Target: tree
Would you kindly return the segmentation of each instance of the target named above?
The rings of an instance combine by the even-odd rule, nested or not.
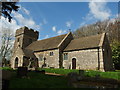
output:
[[[108,19],[103,21],[99,21],[95,23],[84,26],[78,29],[74,32],[73,33],[75,38],[83,37],[88,36],[99,34],[103,33],[104,31],[106,33],[110,42],[110,43],[114,42],[114,40],[120,41],[120,34],[119,36],[120,33],[119,22],[120,24],[119,19],[120,18],[117,18],[113,19]]]
[[[0,61],[2,61],[4,67],[5,66],[6,66],[7,59],[10,59],[11,54],[13,45],[14,38],[14,34],[12,30],[7,28],[2,28],[2,30],[0,32],[0,40],[1,38],[0,44],[1,42],[0,47]]]
[[[16,2],[3,2],[1,3],[2,9],[1,13],[2,11],[2,17],[3,15],[6,19],[7,17],[10,23],[12,18],[11,13],[13,11],[18,11],[19,7],[20,6],[15,5],[18,3]]]
[[[120,70],[120,42],[116,41],[115,41],[111,44],[112,50],[112,57],[115,69]]]

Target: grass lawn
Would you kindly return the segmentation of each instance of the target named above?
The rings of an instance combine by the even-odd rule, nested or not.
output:
[[[96,75],[100,75],[102,77],[106,78],[110,78],[120,80],[120,71],[110,72],[102,72],[98,71],[86,70],[85,73],[86,76],[93,77]],[[79,73],[79,70],[63,69],[55,69],[45,68],[43,69],[39,68],[39,70],[45,70],[47,72],[59,74],[65,74],[66,75],[71,72],[75,72]]]
[[[70,88],[68,85],[68,83],[66,77],[62,76],[54,76],[46,75],[34,72],[29,72],[28,75],[30,77],[26,78],[19,78],[15,77],[10,80],[10,84],[9,88]]]
[[[0,68],[0,69],[5,70],[7,70],[13,72],[14,75],[13,76],[10,81],[10,85],[9,88],[72,88],[68,86],[68,81],[66,77],[64,76],[53,76],[41,74],[38,72],[39,73],[35,72],[29,72],[28,74],[28,78],[17,78],[16,75],[16,70],[13,70],[9,68]],[[86,70],[85,72],[85,76],[92,77],[94,77],[96,75],[100,75],[100,77],[108,78],[117,79],[115,80],[120,80],[120,71],[110,72],[102,72],[98,71]],[[43,68],[41,69],[40,67],[39,70],[45,70],[46,72],[60,74],[66,75],[71,72],[75,72],[79,73],[79,70],[63,69],[59,69]]]

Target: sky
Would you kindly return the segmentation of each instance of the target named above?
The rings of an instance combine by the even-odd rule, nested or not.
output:
[[[70,30],[68,29],[71,29],[71,31],[74,31],[82,26],[94,23],[98,21],[103,21],[103,20],[116,18],[118,15],[118,2],[108,2],[105,0],[99,0],[105,2],[94,2],[94,0],[89,1],[91,2],[20,2],[16,5],[20,6],[19,11],[17,12],[12,12],[12,14],[13,18],[11,23],[7,22],[7,19],[4,19],[4,17],[1,17],[2,24],[0,26],[5,27],[11,28],[13,31],[14,32],[19,28],[25,26],[26,26],[35,30],[39,31],[39,40],[48,38],[53,37],[59,35],[68,33]]]

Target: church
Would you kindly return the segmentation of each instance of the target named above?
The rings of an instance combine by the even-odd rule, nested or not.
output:
[[[92,70],[109,71],[113,70],[113,67],[112,54],[109,42],[107,38],[106,33],[94,35],[93,36],[83,37],[76,39],[74,39],[72,34],[70,31],[69,33],[53,37],[41,40],[38,40],[39,34],[39,32],[29,28],[25,26],[21,28],[17,30],[16,30],[14,46],[13,50],[13,54],[11,58],[11,67],[14,69],[18,67],[22,67],[35,68],[39,67],[42,68],[56,68],[73,69]]]

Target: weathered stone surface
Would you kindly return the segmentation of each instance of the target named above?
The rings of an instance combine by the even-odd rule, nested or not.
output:
[[[17,76],[20,77],[26,77],[28,72],[28,71],[27,67],[18,67],[17,72]]]
[[[51,68],[49,67],[59,68],[59,49],[54,49],[56,50],[51,50],[40,52],[36,52],[35,54],[38,59],[40,55],[42,58],[41,62],[40,60],[38,61],[39,65],[39,67],[43,67],[42,66],[44,63],[44,58],[46,58],[45,62],[46,66],[44,67]],[[50,56],[50,52],[53,52],[53,56]]]
[[[78,73],[71,73],[67,76],[69,76],[68,81],[68,83],[71,87],[71,85],[76,88],[94,88],[98,89],[96,88],[100,89],[113,88],[119,88],[120,86],[120,82],[118,80],[103,78],[99,77],[99,75],[98,75],[95,77],[88,77],[84,76],[86,77],[82,77],[78,75],[76,74]]]
[[[98,67],[98,54],[97,49],[89,49],[87,50],[83,50],[77,51],[67,52],[68,54],[68,60],[64,60],[63,62],[63,66],[65,69],[69,69],[70,66],[72,70],[72,59],[75,58],[76,58],[76,69],[84,69],[82,70],[89,69],[96,70]]]
[[[76,72],[72,72],[67,75],[68,81],[68,85],[72,85],[73,83],[78,81],[78,76],[79,76]]]
[[[62,35],[62,37],[61,39],[60,38],[54,39],[54,43],[58,43],[54,45],[49,37],[49,39],[46,39],[43,41],[47,40],[47,42],[42,42],[41,44],[45,45],[43,46],[42,46],[40,50],[34,50],[36,44],[32,46],[32,50],[33,50],[31,55],[27,54],[27,57],[25,53],[27,45],[29,47],[35,41],[37,42],[39,32],[38,34],[38,32],[31,29],[26,28],[28,27],[24,27],[17,30],[16,33],[15,37],[16,37],[14,45],[13,55],[11,59],[11,67],[13,68],[20,67],[24,66],[24,57],[26,57],[28,61],[29,60],[33,60],[34,64],[39,64],[37,65],[33,65],[34,67],[49,68],[56,68],[73,69],[92,70],[108,71],[113,70],[113,63],[111,57],[112,55],[111,50],[107,37],[105,33],[98,35],[94,36],[97,38],[92,38],[92,43],[88,41],[90,37],[87,37],[87,39],[82,40],[82,42],[86,41],[83,45],[73,38],[72,34],[70,31],[68,34]],[[68,55],[68,60],[63,60],[63,57],[66,52]],[[71,49],[74,45],[75,46],[72,50],[70,49],[66,50],[67,46],[68,46],[71,45]],[[49,47],[51,43],[52,43],[53,46],[55,45],[54,49],[52,46],[52,48]],[[74,44],[75,42],[71,44],[72,41],[76,41],[76,45]],[[15,64],[16,59],[18,60],[18,64]],[[81,49],[79,46],[80,43],[82,45]],[[87,45],[86,49],[84,46],[85,46],[84,44],[88,44]],[[52,51],[53,55],[49,55]],[[32,57],[32,53],[35,57],[35,58]],[[37,46],[40,47],[39,42]],[[40,61],[40,56],[43,59],[41,60]],[[60,40],[60,42],[58,42],[56,42]],[[59,36],[56,37],[61,37],[61,36]],[[53,37],[53,38],[57,38],[55,37]],[[89,44],[86,43],[89,42]],[[42,44],[45,43],[47,44]],[[99,35],[99,39],[98,37]],[[94,45],[95,43],[95,47]],[[38,58],[38,62],[37,60]],[[95,40],[97,41],[94,41]],[[37,62],[39,63],[36,63]]]

